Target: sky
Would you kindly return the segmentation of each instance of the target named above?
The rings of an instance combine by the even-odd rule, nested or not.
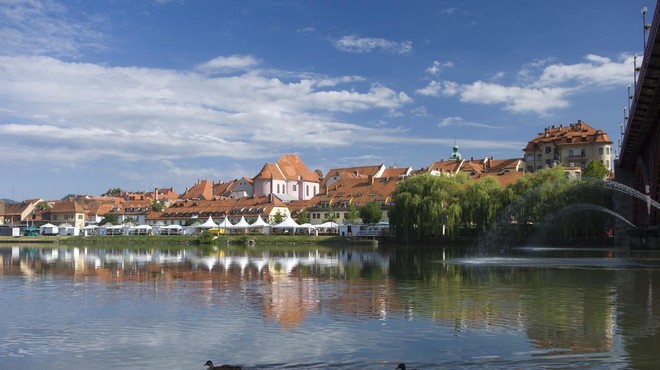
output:
[[[169,187],[180,193],[201,179],[216,181],[255,176],[266,162],[276,162],[282,153],[297,153],[310,170],[381,164],[418,169],[449,156],[455,143],[464,158],[522,158],[524,145],[546,127],[583,121],[608,133],[616,148],[628,101],[628,83],[634,85],[634,57],[641,64],[644,40],[642,7],[648,7],[647,23],[651,22],[656,4],[653,0],[517,0],[321,1],[119,0],[0,0],[0,199],[59,199],[68,194],[100,195],[112,187],[136,192]]]

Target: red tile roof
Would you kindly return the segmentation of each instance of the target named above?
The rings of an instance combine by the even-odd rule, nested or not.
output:
[[[553,143],[558,146],[565,145],[569,145],[589,143],[595,143],[612,144],[608,136],[604,131],[596,129],[581,121],[566,126],[560,125],[557,127],[553,126],[549,127],[528,142],[525,150],[532,150],[546,143]]]
[[[212,188],[212,184],[207,180],[199,180],[194,186],[187,190],[184,194],[179,197],[182,199],[188,199],[209,200],[213,198]]]
[[[311,172],[305,165],[299,156],[295,154],[283,154],[278,161],[277,164],[285,176],[289,180],[296,180],[300,178],[305,181],[312,182],[320,182],[319,175],[315,172]]]

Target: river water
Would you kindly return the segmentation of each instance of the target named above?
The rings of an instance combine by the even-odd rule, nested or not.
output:
[[[265,369],[394,369],[400,361],[415,369],[499,368],[656,368],[660,362],[660,254],[607,249],[519,248],[491,257],[470,257],[462,248],[385,246],[379,248],[321,247],[264,247],[211,250],[187,249],[131,249],[16,246],[0,248],[0,369],[204,369],[205,360]]]

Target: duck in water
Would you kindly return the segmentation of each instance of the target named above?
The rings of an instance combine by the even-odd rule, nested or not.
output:
[[[406,365],[404,363],[400,363],[395,370],[406,370]],[[416,370],[414,369],[409,369],[412,370]]]
[[[242,367],[238,366],[224,364],[219,366],[214,366],[213,362],[209,359],[204,365],[210,367],[206,370],[242,370]]]

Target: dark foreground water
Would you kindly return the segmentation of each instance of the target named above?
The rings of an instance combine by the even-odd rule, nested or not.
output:
[[[517,249],[496,257],[473,258],[454,248],[396,248],[364,249],[339,248],[222,250],[206,252],[195,250],[117,250],[97,248],[48,248],[29,246],[0,248],[0,369],[204,369],[205,360],[268,369],[394,369],[399,362],[418,369],[490,368],[656,368],[660,362],[660,261],[654,253],[600,249],[578,250],[534,248]]]

